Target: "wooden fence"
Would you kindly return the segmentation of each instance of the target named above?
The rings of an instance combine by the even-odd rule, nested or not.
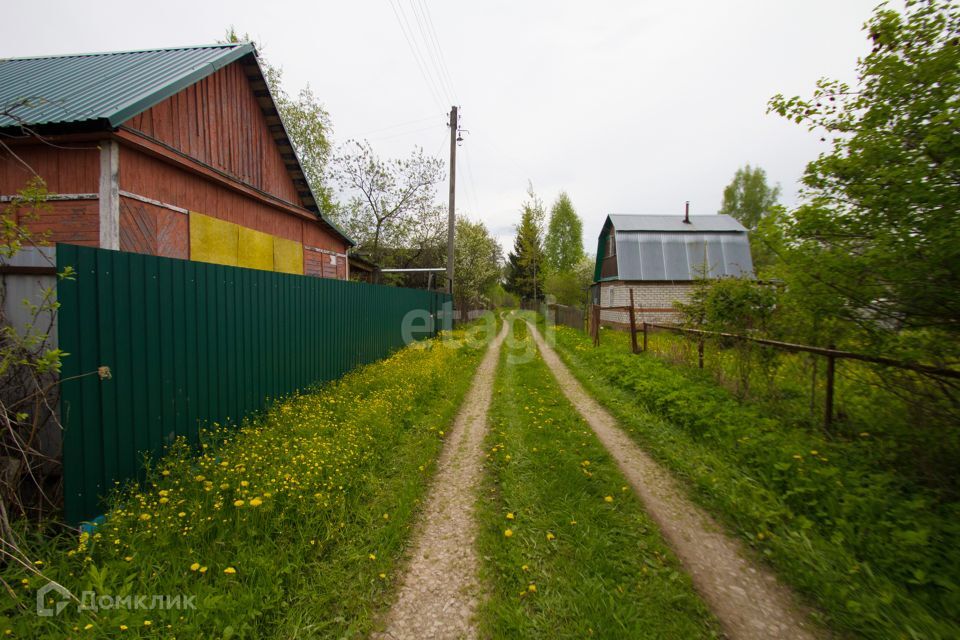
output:
[[[196,445],[203,424],[237,422],[268,405],[269,401],[316,383],[335,379],[356,366],[382,358],[405,343],[403,324],[427,328],[418,337],[434,336],[439,323],[433,321],[449,306],[449,294],[278,273],[68,245],[57,245],[57,270],[73,266],[76,278],[58,285],[60,348],[69,354],[63,359],[61,400],[65,517],[72,524],[100,513],[102,496],[115,482],[142,477],[141,461],[144,454],[158,455],[179,435]]]
[[[596,347],[600,342],[600,310],[610,310],[623,311],[629,313],[629,330],[631,338],[631,348],[633,353],[647,352],[648,348],[648,340],[650,332],[658,330],[668,331],[692,337],[697,340],[698,363],[699,368],[704,369],[704,358],[705,342],[707,338],[713,338],[752,343],[793,353],[809,353],[826,358],[825,404],[824,409],[824,428],[830,430],[834,416],[834,391],[837,360],[845,359],[854,360],[902,369],[937,378],[960,379],[960,371],[916,363],[903,362],[889,358],[839,350],[832,345],[825,348],[728,333],[693,329],[672,325],[642,322],[639,330],[635,316],[636,310],[633,304],[633,294],[631,290],[630,299],[631,305],[627,306],[609,307],[591,306],[589,332]],[[638,333],[642,335],[642,347],[638,345]]]

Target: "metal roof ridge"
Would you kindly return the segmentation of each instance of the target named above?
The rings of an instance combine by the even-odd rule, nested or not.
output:
[[[196,45],[188,45],[172,47],[157,47],[141,49],[92,52],[83,52],[60,54],[37,55],[6,57],[0,57],[0,62],[13,61],[40,60],[64,58],[75,58],[147,53],[202,49],[229,48],[236,48],[248,45],[253,48],[252,42],[243,41],[234,43],[220,43]]]

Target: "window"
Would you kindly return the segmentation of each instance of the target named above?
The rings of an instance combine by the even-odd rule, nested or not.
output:
[[[606,257],[616,256],[616,250],[615,231],[611,229],[606,238],[606,249],[605,253]]]

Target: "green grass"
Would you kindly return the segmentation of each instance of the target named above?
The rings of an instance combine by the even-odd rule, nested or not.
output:
[[[960,455],[960,432],[956,428],[960,409],[934,380],[907,371],[846,359],[837,360],[833,414],[834,419],[829,431],[835,440],[856,440],[863,431],[875,437],[870,452],[872,466],[891,469],[906,479],[954,499],[960,498],[960,469],[956,463]],[[782,424],[812,430],[823,429],[825,408],[826,359],[803,353],[794,353],[748,344],[725,343],[711,338],[705,345],[705,368],[718,384],[759,408],[765,414],[776,415]],[[696,340],[667,331],[656,331],[649,334],[650,351],[691,374],[698,376]],[[604,337],[627,349],[627,339],[622,333],[604,331]]]
[[[717,385],[709,374],[665,363],[655,357],[629,354],[628,336],[605,331],[600,348],[593,348],[587,335],[563,327],[557,329],[557,349],[574,374],[617,418],[629,434],[684,482],[694,499],[716,515],[767,560],[790,583],[817,606],[825,623],[844,632],[868,638],[960,638],[960,509],[957,504],[889,469],[884,448],[890,446],[868,431],[853,440],[827,439],[817,430],[798,429],[790,416],[771,412],[762,404],[740,403],[729,391]]]
[[[144,487],[130,487],[114,495],[106,520],[92,535],[43,537],[41,530],[27,531],[26,552],[44,576],[34,575],[13,564],[0,568],[0,575],[15,596],[0,598],[0,634],[33,639],[73,637],[108,638],[132,637],[227,638],[358,637],[365,635],[392,596],[400,560],[420,500],[432,474],[443,436],[467,389],[483,351],[479,345],[455,348],[439,340],[401,350],[387,359],[362,368],[317,391],[280,400],[256,420],[237,430],[217,426],[206,434],[205,449],[200,457],[181,445],[155,464]],[[108,595],[166,595],[196,598],[194,610],[118,609],[78,612],[74,605],[55,618],[40,618],[33,612],[36,593],[50,577],[77,594],[90,589]]]
[[[482,576],[492,595],[479,610],[480,636],[494,638],[718,638],[718,627],[642,507],[627,486],[627,482],[590,429],[567,401],[527,335],[523,322],[516,323],[516,336],[503,352],[495,384],[484,485],[478,504],[479,523],[478,550],[482,559]]]

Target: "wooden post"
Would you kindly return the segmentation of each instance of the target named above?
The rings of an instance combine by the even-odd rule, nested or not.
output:
[[[600,336],[601,308],[599,305],[595,305],[593,310],[594,318],[594,345],[595,347],[599,346],[600,342]]]
[[[698,365],[700,369],[704,369],[704,340],[702,336],[698,339]]]
[[[559,324],[560,305],[558,304],[554,306],[554,324],[555,326]]]
[[[833,415],[834,391],[835,371],[835,357],[831,355],[827,357],[826,385],[825,396],[825,413],[824,428],[827,433],[829,433],[832,425]],[[828,349],[835,349],[835,345],[831,344]]]
[[[630,327],[632,351],[634,354],[638,353],[637,335],[634,305],[634,293],[631,287],[629,296],[630,302],[630,308],[629,313]]]
[[[648,325],[646,321],[644,321],[642,326],[643,330],[643,350],[645,353],[648,349]]]

